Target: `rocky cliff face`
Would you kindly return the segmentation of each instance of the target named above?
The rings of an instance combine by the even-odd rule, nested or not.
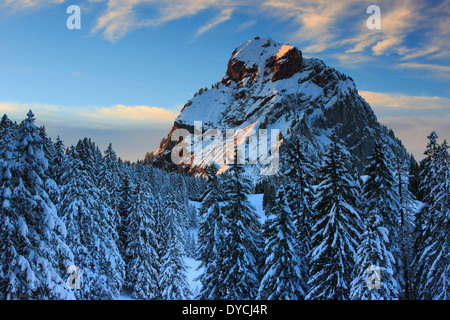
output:
[[[393,133],[379,123],[372,109],[358,93],[355,84],[351,78],[328,66],[318,59],[304,59],[299,49],[290,45],[277,43],[269,38],[255,38],[235,48],[230,58],[224,78],[210,89],[200,91],[188,101],[175,121],[172,129],[155,154],[153,161],[156,165],[171,168],[176,168],[171,159],[170,152],[177,142],[172,140],[172,133],[179,128],[184,128],[193,133],[195,121],[202,121],[202,131],[213,128],[221,130],[224,134],[226,129],[241,129],[245,132],[261,129],[279,129],[284,141],[296,135],[303,141],[305,148],[312,158],[319,159],[325,151],[329,141],[327,137],[335,130],[351,154],[353,163],[357,169],[362,170],[366,157],[370,154],[375,139],[382,139],[397,154],[406,158],[407,152]],[[204,158],[208,160],[208,148],[204,146],[203,150]],[[250,170],[250,174],[257,176],[258,170]],[[245,136],[240,141],[245,143]]]
[[[241,48],[240,50],[236,49],[233,53],[232,58],[229,60],[225,78],[228,78],[238,83],[248,78],[252,83],[256,78],[259,72],[264,72],[264,77],[271,76],[270,81],[274,82],[278,80],[286,79],[291,77],[301,69],[303,60],[301,51],[294,47],[289,45],[283,45],[276,53],[276,55],[271,55],[265,62],[264,70],[261,70],[261,61],[254,60],[254,57],[246,56],[242,53],[244,49],[247,50],[257,49],[259,48]],[[274,43],[269,39],[264,39],[267,41],[260,46],[261,51],[259,56],[267,57],[267,53],[274,53],[272,46]],[[259,42],[259,38],[252,41]],[[271,47],[272,50],[266,48]],[[278,48],[275,43],[275,47]]]

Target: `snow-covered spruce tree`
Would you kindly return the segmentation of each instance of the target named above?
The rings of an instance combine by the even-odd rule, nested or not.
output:
[[[225,242],[224,255],[222,263],[223,283],[223,287],[226,294],[221,298],[229,300],[254,299],[257,297],[260,281],[260,275],[258,271],[257,262],[261,253],[260,248],[261,240],[259,236],[261,226],[254,207],[248,200],[248,196],[253,189],[250,180],[244,176],[244,170],[242,165],[238,164],[235,157],[235,160],[227,171],[224,181],[224,191],[225,197],[223,206]]]
[[[159,188],[155,188],[156,190],[154,193],[154,201],[153,212],[155,223],[155,234],[157,239],[158,247],[156,248],[157,256],[160,258],[159,263],[160,269],[157,271],[160,276],[163,262],[163,257],[165,256],[167,247],[166,228],[166,223],[165,219],[166,215],[165,210],[165,202],[162,195],[159,190]],[[158,294],[156,298],[158,300],[163,299],[162,294],[161,281],[159,281],[159,285]],[[158,172],[158,179],[155,181],[162,181],[160,176],[160,172]]]
[[[121,222],[121,217],[119,213],[119,206],[120,202],[119,193],[120,180],[119,171],[119,165],[116,153],[115,152],[112,147],[112,144],[109,144],[108,148],[104,151],[104,156],[100,164],[100,168],[98,180],[99,180],[99,184],[104,201],[112,210],[113,216],[112,218],[114,230],[118,230],[120,226]]]
[[[113,242],[108,244],[114,252],[114,260],[111,260],[111,272],[110,280],[111,284],[115,283],[115,287],[118,288],[119,294],[125,278],[125,264],[120,249],[121,245],[119,237],[119,231],[122,223],[120,214],[119,213],[119,163],[115,152],[113,149],[111,143],[105,151],[103,156],[97,147],[97,169],[98,167],[97,185],[100,190],[101,202],[101,210],[104,210],[104,213],[108,220],[107,227],[109,230],[108,240]]]
[[[0,176],[2,179],[2,184],[0,184],[0,196],[2,196],[4,190],[7,188],[10,190],[11,182],[11,174],[10,169],[14,166],[15,160],[17,157],[16,142],[18,131],[17,127],[5,114],[2,118],[0,122]]]
[[[424,214],[428,217],[424,220],[428,225],[422,228],[425,232],[423,236],[423,248],[420,253],[419,265],[422,266],[420,277],[421,286],[420,289],[420,295],[423,299],[444,300],[450,299],[450,219],[450,157],[448,151],[449,147],[446,141],[437,147],[432,145],[437,137],[435,133],[429,137],[430,140],[429,147],[425,154],[430,158],[426,159],[427,163],[422,174],[424,178],[422,188],[430,191],[424,200],[428,202]]]
[[[64,143],[60,138],[58,135],[54,144],[54,147],[53,152],[49,160],[49,174],[58,185],[62,185],[62,175],[64,171],[63,168],[65,156],[65,148]]]
[[[223,271],[222,273],[225,242],[225,232],[224,228],[226,224],[224,214],[222,208],[222,203],[224,196],[222,181],[220,177],[217,173],[218,169],[217,165],[212,165],[207,168],[208,183],[207,189],[203,198],[202,205],[199,211],[200,224],[198,234],[198,247],[197,251],[198,258],[201,262],[199,268],[203,268],[203,273],[198,277],[203,287],[196,298],[204,300],[218,300],[223,299],[226,295],[226,291],[224,287]]]
[[[275,199],[277,188],[276,183],[269,178],[266,178],[261,182],[263,186],[263,200],[262,204],[266,215],[269,215],[270,213],[271,208],[273,207],[275,203]]]
[[[63,279],[66,267],[72,263],[73,259],[72,253],[65,242],[66,228],[59,216],[55,205],[50,199],[49,194],[56,185],[47,175],[48,161],[44,152],[44,141],[39,135],[38,129],[35,124],[34,114],[30,110],[20,126],[14,148],[17,153],[3,173],[2,182],[4,188],[2,198],[1,218],[2,222],[2,242],[0,256],[3,266],[1,282],[2,286],[3,298],[10,299],[73,299],[74,295],[69,289]]]
[[[158,240],[158,246],[157,250],[158,256],[162,259],[165,253],[165,246],[167,241],[165,233],[165,202],[163,198],[162,194],[157,192],[155,195],[153,212],[154,212],[155,225],[155,229]]]
[[[193,234],[192,230],[188,230],[186,240],[185,249],[186,257],[194,259],[196,258],[196,243],[194,234]]]
[[[264,234],[266,237],[265,241],[264,256],[266,257],[263,276],[259,290],[258,298],[264,300],[298,300],[304,298],[305,292],[302,286],[301,261],[295,248],[297,232],[294,223],[294,217],[288,203],[284,188],[280,186],[275,201],[275,206],[272,208],[269,220],[266,222]]]
[[[96,196],[98,200],[94,203],[95,213],[92,217],[96,220],[93,225],[99,231],[94,233],[99,236],[97,251],[94,251],[94,258],[97,254],[97,260],[103,273],[106,277],[108,283],[103,286],[106,288],[105,293],[106,299],[114,299],[120,295],[125,277],[125,264],[119,250],[119,242],[117,229],[118,215],[110,203],[115,201],[108,201],[105,185],[107,185],[103,177],[105,160],[100,149],[92,142],[89,147],[93,156],[93,179],[95,183]],[[118,161],[111,147],[112,157],[111,161]],[[110,181],[108,184],[113,185]]]
[[[312,230],[312,249],[309,255],[310,263],[310,277],[308,283],[310,289],[305,299],[322,299],[345,300],[349,298],[350,292],[350,284],[353,279],[354,259],[361,229],[361,219],[357,208],[358,198],[356,183],[346,168],[347,160],[347,153],[339,143],[336,134],[331,134],[331,143],[323,164],[319,171],[319,184],[317,188],[313,207],[314,213],[313,217],[314,223]]]
[[[297,255],[300,260],[300,285],[304,292],[308,292],[307,284],[309,271],[309,262],[307,257],[311,249],[311,244],[312,208],[313,194],[311,184],[313,177],[314,168],[308,157],[304,155],[301,140],[295,137],[288,147],[285,159],[285,166],[284,175],[289,178],[289,183],[286,187],[286,193],[289,205],[294,217],[294,223],[296,230],[296,240],[295,247],[297,251]]]
[[[421,162],[422,170],[420,174],[421,182],[419,187],[421,192],[423,195],[423,201],[427,203],[432,203],[433,197],[431,190],[433,186],[439,184],[437,173],[439,166],[439,162],[440,146],[437,140],[438,136],[434,130],[427,138],[429,139],[424,155],[426,156]]]
[[[0,171],[2,175],[6,169],[13,167],[13,162],[17,157],[16,146],[16,142],[18,131],[17,126],[10,120],[6,114],[4,114],[0,122]]]
[[[413,155],[411,155],[410,158],[409,164],[408,181],[408,185],[409,191],[413,194],[416,199],[420,201],[422,199],[421,195],[419,191],[420,181],[420,167],[418,163],[415,159]]]
[[[0,120],[0,135],[3,139],[3,137],[12,136],[17,136],[17,132],[18,128],[17,124],[10,119],[9,118],[7,114],[4,114]],[[7,141],[1,140],[0,142],[0,146],[4,146],[4,143]]]
[[[40,126],[38,129],[38,133],[43,142],[43,150],[49,163],[49,165],[47,170],[47,174],[51,175],[50,174],[51,165],[53,164],[53,157],[56,151],[55,146],[55,145],[48,136],[46,130],[45,126]]]
[[[117,228],[117,230],[119,241],[119,250],[123,258],[126,266],[128,262],[125,252],[127,245],[127,225],[128,217],[131,211],[131,207],[134,190],[134,186],[132,176],[132,168],[122,164],[119,171],[120,177],[120,184],[118,192],[119,201],[118,206],[118,213],[120,217],[120,223]]]
[[[402,280],[401,285],[401,291],[399,294],[399,298],[409,300],[413,297],[412,288],[413,275],[412,265],[414,257],[413,250],[413,246],[414,240],[413,236],[415,227],[414,215],[413,211],[416,205],[415,201],[415,197],[410,190],[409,185],[410,180],[409,175],[410,162],[402,163],[401,158],[397,156],[396,158],[395,171],[396,187],[399,197],[399,202],[400,220],[398,226],[398,241],[400,252],[401,269],[398,271],[401,273],[400,280]]]
[[[15,140],[17,139],[18,130],[18,126],[10,120],[5,113],[0,120],[0,161],[7,160],[11,160],[13,157],[12,151],[11,151],[15,144]]]
[[[414,247],[414,257],[415,257],[413,265],[415,268],[414,292],[415,298],[425,298],[427,295],[424,289],[424,283],[426,282],[427,274],[425,268],[427,267],[420,258],[427,247],[426,243],[431,236],[430,233],[431,220],[430,209],[430,205],[434,200],[431,190],[432,186],[437,184],[436,180],[437,156],[439,154],[440,144],[437,142],[438,136],[434,130],[428,137],[427,135],[428,141],[424,154],[426,157],[420,162],[420,166],[419,181],[420,179],[418,194],[425,205],[416,213],[415,222],[415,229],[414,234],[415,238]]]
[[[127,236],[126,259],[128,261],[126,271],[127,284],[133,291],[132,298],[137,299],[153,299],[157,298],[158,282],[159,260],[157,255],[156,248],[158,247],[157,240],[155,233],[155,222],[153,212],[153,197],[147,185],[138,179],[136,180],[129,214],[127,218]]]
[[[195,205],[194,205],[188,201],[188,204],[184,207],[187,212],[187,225],[188,229],[187,231],[186,250],[186,254],[188,258],[197,259],[197,243],[195,233],[196,235],[199,228],[198,211]]]
[[[117,234],[114,228],[112,209],[102,200],[101,191],[97,184],[99,157],[98,151],[94,144],[88,139],[83,139],[78,142],[76,146],[70,150],[64,178],[63,195],[63,200],[61,208],[66,223],[69,229],[68,241],[75,255],[75,264],[80,267],[82,274],[81,290],[76,291],[77,297],[83,299],[114,299],[119,296],[125,275],[124,263],[117,246]]]
[[[176,193],[169,192],[164,200],[164,246],[160,274],[159,273],[160,282],[161,298],[165,300],[186,300],[192,298],[192,293],[187,282],[186,267],[184,260],[185,254],[185,243],[186,221],[183,221],[183,216],[180,205],[178,202]]]
[[[179,191],[175,187],[171,189],[166,189],[166,193],[155,199],[155,207],[160,206],[160,210],[155,215],[157,225],[157,229],[160,237],[160,246],[161,250],[160,255],[162,258],[165,254],[165,250],[167,250],[171,234],[166,232],[166,228],[170,221],[176,218],[176,222],[177,230],[179,230],[179,237],[181,244],[185,245],[187,234],[187,227],[188,223],[186,214],[184,211],[185,207],[183,205],[184,201]]]
[[[45,155],[48,162],[48,165],[45,173],[51,180],[54,185],[49,189],[49,196],[52,202],[57,206],[60,202],[60,189],[59,187],[60,181],[59,177],[60,171],[56,171],[58,163],[56,162],[61,159],[57,159],[57,151],[56,146],[47,135],[45,127],[42,126],[38,128],[38,133],[43,142],[43,151]]]
[[[15,225],[19,218],[16,212],[11,206],[12,196],[12,171],[17,157],[16,146],[17,128],[6,114],[2,118],[0,124],[0,240],[0,300],[11,298],[7,293],[8,288],[12,289],[7,276],[9,271],[9,266],[13,261],[18,259],[17,251],[15,248],[21,246],[20,238],[17,233],[17,229]]]
[[[59,208],[67,228],[67,242],[74,254],[74,262],[81,270],[81,289],[73,291],[78,299],[102,299],[99,294],[100,288],[97,288],[96,281],[100,276],[97,272],[96,262],[93,257],[90,247],[93,236],[90,227],[91,203],[95,202],[95,197],[91,193],[91,188],[93,188],[93,183],[85,165],[79,158],[77,154],[77,150],[72,146],[68,151],[64,166],[64,173],[62,176],[63,185],[61,194],[62,198]]]
[[[188,228],[193,229],[198,229],[199,225],[197,208],[192,204],[190,203],[186,206],[188,222]]]
[[[368,159],[369,163],[365,169],[366,181],[363,188],[364,213],[365,228],[358,251],[355,267],[355,273],[356,277],[352,283],[351,299],[385,300],[397,299],[399,293],[398,274],[399,276],[398,263],[399,251],[397,233],[397,227],[399,223],[399,198],[392,166],[385,148],[381,141],[375,141],[372,155]],[[377,269],[381,278],[380,288],[373,288],[367,284],[375,277],[373,273]]]

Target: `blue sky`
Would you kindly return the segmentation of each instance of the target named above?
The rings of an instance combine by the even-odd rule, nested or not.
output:
[[[450,1],[364,1],[344,0],[340,2],[299,0],[284,1],[270,0],[257,1],[153,0],[0,0],[0,113],[7,113],[13,120],[22,120],[29,108],[33,110],[40,124],[44,124],[50,136],[60,135],[68,146],[84,136],[92,137],[104,150],[110,141],[120,157],[133,161],[144,156],[145,152],[157,149],[160,139],[167,134],[180,109],[197,90],[219,81],[225,73],[228,60],[236,46],[258,35],[297,46],[306,57],[317,57],[353,78],[361,95],[370,103],[381,122],[394,130],[410,152],[421,160],[427,136],[434,129],[443,138],[450,138]],[[372,4],[379,5],[381,12],[381,30],[370,30],[366,27],[367,7]],[[65,26],[69,15],[66,10],[69,5],[78,5],[81,10],[81,30],[70,30]]]

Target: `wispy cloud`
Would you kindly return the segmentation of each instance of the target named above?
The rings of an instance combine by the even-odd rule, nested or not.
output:
[[[337,59],[343,65],[350,68],[357,68],[359,63],[368,62],[375,60],[372,56],[366,55],[359,53],[338,53],[329,55]]]
[[[303,52],[310,53],[324,52],[329,49],[338,49],[343,53],[350,54],[355,53],[374,57],[394,54],[404,61],[425,57],[429,59],[446,59],[450,53],[450,19],[450,1],[401,0],[397,1],[379,0],[375,3],[381,8],[381,30],[367,30],[366,21],[369,16],[365,11],[370,3],[357,0],[330,1],[326,0],[245,0],[239,1],[231,0],[86,0],[79,5],[103,3],[107,7],[100,11],[91,30],[91,34],[100,34],[108,41],[115,42],[134,30],[147,27],[155,27],[184,17],[193,16],[209,9],[215,16],[195,32],[194,37],[198,37],[220,24],[230,20],[235,13],[246,13],[251,19],[235,29],[242,30],[254,24],[262,16],[288,22],[292,28],[291,37],[294,42],[303,43]],[[47,5],[61,3],[65,0],[0,0],[0,8],[8,8],[12,10],[21,10],[29,8],[37,8]],[[417,41],[410,41],[413,36]],[[151,9],[142,11],[143,7]],[[105,6],[95,6],[100,9]]]
[[[66,0],[0,0],[0,8],[3,8],[11,11],[14,12],[33,9],[39,9],[48,5],[56,4],[60,4],[64,2]]]
[[[215,17],[208,23],[200,28],[198,30],[195,35],[195,37],[197,37],[218,25],[231,19],[231,16],[234,10],[233,8],[228,8],[223,10]]]
[[[95,26],[91,29],[91,33],[102,32],[105,39],[114,42],[123,37],[131,31],[142,27],[142,22],[138,20],[133,10],[135,6],[140,4],[151,3],[151,1],[142,0],[132,1],[109,0],[107,3],[107,9],[97,20]]]
[[[366,26],[366,20],[369,15],[363,16],[359,15],[360,19],[355,19],[354,29],[355,33],[350,33],[349,36],[341,40],[341,44],[352,46],[345,51],[348,53],[363,52],[370,50],[373,55],[378,56],[394,52],[398,54],[402,52],[399,48],[405,49],[405,39],[407,35],[417,30],[422,24],[425,17],[421,13],[422,4],[416,0],[407,0],[394,2],[382,0],[377,2],[381,12],[381,29],[368,30]]]
[[[425,16],[429,18],[426,24],[428,29],[423,40],[424,44],[427,46],[433,46],[439,48],[428,58],[435,59],[442,59],[447,60],[450,55],[450,18],[450,1],[442,1],[436,5],[430,7],[426,9]]]
[[[285,20],[293,20],[295,24],[299,26],[297,30],[292,35],[293,39],[309,42],[309,45],[303,50],[307,52],[320,52],[335,44],[339,35],[335,32],[339,29],[339,22],[350,14],[354,14],[355,7],[351,5],[356,2],[353,0],[347,0],[330,2],[322,0],[318,1],[297,1],[293,0],[289,1],[268,0],[261,5],[265,13]]]
[[[410,0],[394,1],[380,0],[375,3],[381,8],[381,30],[369,30],[366,26],[366,21],[369,16],[366,12],[368,2],[345,0],[337,2],[324,1],[294,0],[285,1],[275,0],[266,0],[261,6],[265,14],[284,20],[289,20],[296,29],[291,35],[294,42],[301,42],[305,45],[302,49],[306,52],[321,52],[331,49],[338,49],[341,53],[340,60],[345,61],[354,54],[358,54],[356,63],[368,61],[362,56],[373,57],[381,57],[392,55],[405,61],[426,56],[427,59],[447,58],[450,53],[450,21],[448,17],[450,13],[450,1],[432,1]],[[411,41],[412,37],[416,41]]]
[[[257,23],[257,19],[253,19],[253,20],[246,21],[240,24],[236,27],[235,32],[240,32],[247,29],[251,27]]]
[[[397,64],[397,67],[402,68],[408,68],[421,69],[436,70],[441,71],[450,72],[450,66],[446,65],[430,64],[422,63],[418,63],[410,62],[408,63],[403,63]]]
[[[208,24],[197,31],[198,35],[210,29],[216,25],[229,19],[232,12],[232,7],[228,0],[218,1],[220,0],[170,0],[164,1],[150,0],[89,0],[97,2],[107,1],[107,8],[105,12],[101,14],[91,32],[93,33],[102,32],[103,36],[109,41],[114,42],[123,37],[131,31],[145,27],[155,27],[165,23],[185,17],[194,15],[204,10],[212,8],[219,10],[219,15]],[[157,13],[155,17],[150,18],[137,15],[136,8],[143,6],[152,7]]]
[[[439,51],[440,47],[436,45],[429,45],[423,49],[419,48],[412,48],[414,49],[405,48],[404,54],[402,58],[402,60],[408,60],[417,58],[429,55],[433,53],[435,53]]]

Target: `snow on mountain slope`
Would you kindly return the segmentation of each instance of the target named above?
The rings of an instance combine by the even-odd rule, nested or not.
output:
[[[353,157],[353,164],[360,170],[366,158],[370,153],[375,139],[383,139],[392,150],[406,157],[406,151],[393,133],[379,123],[372,109],[358,93],[356,86],[351,78],[328,66],[321,60],[313,58],[303,59],[301,51],[294,46],[275,42],[269,38],[255,38],[238,46],[231,55],[224,78],[209,89],[202,89],[185,104],[170,133],[155,153],[153,161],[157,165],[173,169],[178,167],[171,162],[170,152],[178,141],[171,141],[172,133],[177,129],[182,128],[194,133],[194,122],[201,122],[203,132],[209,129],[219,129],[224,136],[223,144],[226,145],[225,129],[247,129],[239,134],[241,143],[245,143],[248,135],[261,129],[278,129],[284,142],[295,135],[301,138],[310,157],[316,160],[320,158],[329,141],[327,137],[334,129]],[[203,160],[199,166],[206,166],[210,158],[217,158],[212,147],[207,147],[213,143],[205,141],[202,146]],[[259,171],[258,166],[249,169],[249,174],[259,180]]]

